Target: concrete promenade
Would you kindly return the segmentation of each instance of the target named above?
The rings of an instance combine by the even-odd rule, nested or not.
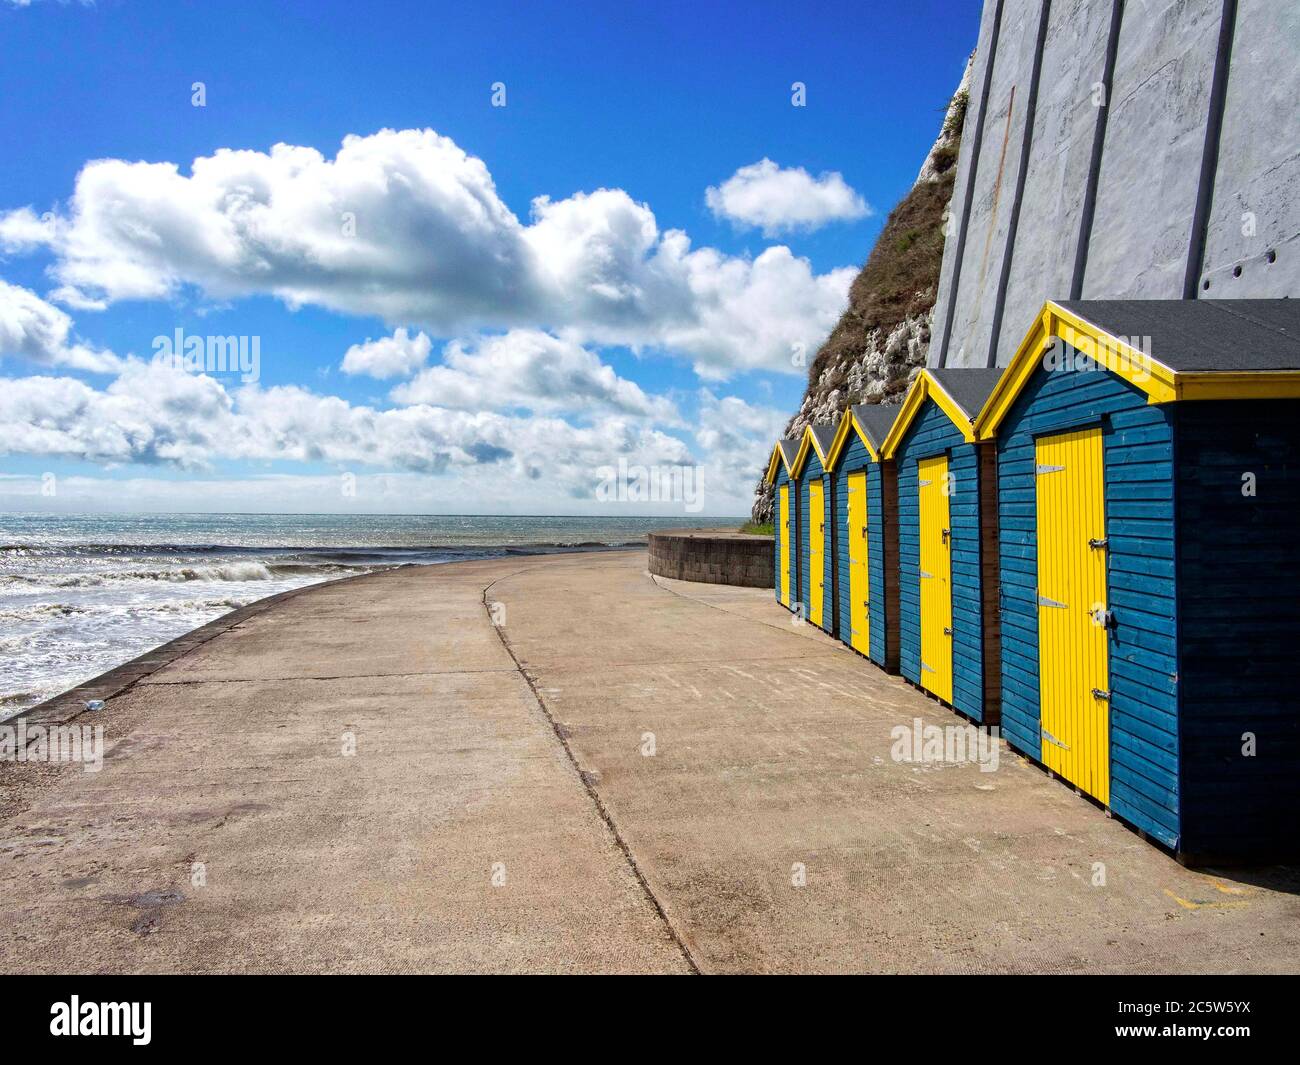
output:
[[[398,570],[302,590],[234,618],[158,659],[104,709],[73,721],[105,725],[108,751],[102,768],[0,763],[0,972],[480,971],[484,972],[1101,971],[1300,971],[1300,876],[1295,869],[1191,872],[1003,746],[995,773],[970,764],[904,763],[890,757],[895,725],[960,725],[958,717],[779,609],[768,590],[688,584],[648,576],[644,551],[504,559]]]

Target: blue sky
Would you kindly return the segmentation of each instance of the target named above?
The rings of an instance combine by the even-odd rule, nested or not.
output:
[[[703,466],[707,513],[740,514],[770,438],[800,400],[804,378],[788,351],[824,338],[889,209],[913,182],[976,37],[977,3],[729,4],[435,4],[54,2],[0,3],[6,61],[0,69],[0,143],[7,147],[0,197],[1,371],[9,398],[0,439],[0,507],[7,509],[272,509],[600,512],[591,488],[614,462]],[[257,337],[258,381],[145,367],[155,336],[184,334]],[[398,331],[407,342],[399,371],[374,372],[387,348],[345,352]],[[806,85],[806,107],[791,106],[793,82]],[[277,143],[320,155],[270,155]],[[347,474],[359,488],[342,498],[335,485]],[[216,160],[201,179],[193,161]]]

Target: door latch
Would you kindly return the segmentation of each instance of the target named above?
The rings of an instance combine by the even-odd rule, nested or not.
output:
[[[1102,538],[1092,538],[1088,540],[1088,545],[1091,549],[1098,550],[1108,548],[1108,540],[1107,536]]]
[[[1098,607],[1091,614],[1094,624],[1102,628],[1109,630],[1116,627],[1116,620],[1113,611],[1105,608]]]
[[[953,636],[953,629],[950,627],[944,627],[943,631],[944,635],[949,636]]]

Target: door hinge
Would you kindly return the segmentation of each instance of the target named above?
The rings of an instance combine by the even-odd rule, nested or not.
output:
[[[944,627],[943,631],[944,635],[949,636],[953,636],[953,629],[950,627]]]
[[[1102,538],[1092,538],[1088,540],[1088,545],[1090,548],[1096,550],[1108,548],[1108,538],[1104,537]]]
[[[1055,465],[1037,464],[1035,470],[1036,475],[1041,475],[1049,473],[1065,471],[1066,467],[1062,465]]]
[[[1042,737],[1052,744],[1061,748],[1067,751],[1071,749],[1069,745],[1064,743],[1056,738],[1044,728],[1040,728]]]
[[[930,573],[923,570],[918,570],[920,578],[933,578],[934,575]]]
[[[941,536],[943,543],[947,544],[951,540],[952,533],[950,528],[943,528],[941,531]]]
[[[1055,608],[1068,609],[1068,605],[1064,603],[1053,600],[1040,594],[1038,598],[1039,605]]]
[[[1095,687],[1091,689],[1091,693],[1096,699],[1110,700],[1110,693],[1101,689]]]

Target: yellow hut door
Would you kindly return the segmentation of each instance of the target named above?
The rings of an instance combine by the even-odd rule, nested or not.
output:
[[[823,482],[819,479],[809,481],[809,580],[811,621],[818,626],[823,626],[824,606],[824,565],[825,515]]]
[[[1109,694],[1107,628],[1107,571],[1102,430],[1090,429],[1041,437],[1035,444],[1036,474],[1037,557],[1041,747],[1042,763],[1105,804],[1109,799]]]
[[[920,672],[922,686],[944,701],[951,703],[953,686],[951,543],[947,456],[938,456],[918,462],[920,605]]]
[[[847,479],[847,540],[849,564],[849,604],[850,646],[864,655],[869,654],[869,610],[868,541],[867,537],[868,515],[865,471],[850,472]]]
[[[779,524],[778,531],[781,560],[781,591],[780,600],[787,608],[790,604],[790,574],[791,570],[789,484],[780,486],[779,493]]]

